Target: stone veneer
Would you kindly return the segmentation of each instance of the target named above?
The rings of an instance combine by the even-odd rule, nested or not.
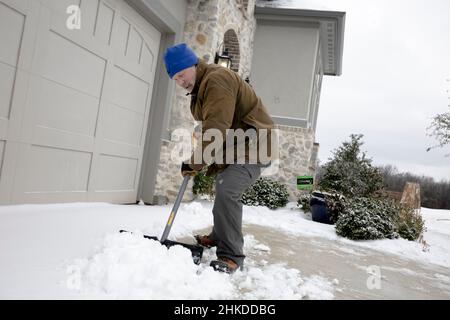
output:
[[[315,175],[316,159],[318,144],[314,143],[315,138],[313,129],[277,125],[274,129],[278,129],[278,141],[280,165],[276,174],[268,176],[271,178],[285,184],[288,188],[290,196],[290,201],[297,201],[299,196],[302,192],[297,189],[297,176],[302,175]]]
[[[239,57],[232,59],[237,63],[234,67],[242,78],[250,77],[252,50],[253,40],[256,23],[253,13],[255,0],[244,1],[240,0],[188,0],[187,17],[184,32],[184,40],[200,57],[209,63],[213,63],[215,53],[222,50],[224,45]],[[313,130],[293,127],[279,126],[280,132],[280,154],[281,164],[279,173],[271,177],[290,186],[291,200],[294,200],[298,192],[296,188],[296,175],[311,173],[311,157],[314,146],[314,135]],[[171,160],[171,153],[176,145],[176,141],[163,141],[155,188],[155,203],[162,203],[175,200],[182,178],[180,172],[180,162]],[[172,132],[176,129],[183,128],[193,131],[195,124],[189,110],[190,98],[186,96],[184,90],[177,87],[173,102],[170,124],[168,129]],[[185,200],[193,199],[192,179],[186,191]],[[239,42],[237,49],[235,41],[227,42],[230,34],[235,34]]]
[[[316,157],[318,148],[318,144],[314,143],[314,133],[312,129],[283,126],[277,125],[278,135],[278,140],[280,165],[272,167],[265,171],[263,171],[263,175],[285,184],[288,188],[290,196],[290,201],[297,201],[299,196],[303,191],[297,190],[297,176],[302,175],[315,175],[316,163]],[[159,171],[157,185],[159,188],[155,194],[165,197],[170,201],[174,200],[177,194],[180,183],[181,184],[180,163],[173,163],[170,158],[170,154],[175,146],[176,142],[164,142],[161,151],[162,156],[159,166]],[[186,191],[185,200],[189,200],[193,199],[192,188],[192,180]]]

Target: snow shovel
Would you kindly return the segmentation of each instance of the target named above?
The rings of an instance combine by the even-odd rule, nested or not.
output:
[[[203,252],[203,247],[198,245],[181,243],[181,242],[172,241],[167,239],[179,207],[189,180],[191,176],[187,175],[184,178],[176,199],[165,228],[160,241],[157,237],[153,236],[144,235],[144,238],[158,241],[162,244],[169,248],[176,245],[180,245],[190,250],[191,251],[193,260],[195,264],[199,264],[201,260]],[[129,232],[124,230],[120,230],[120,232]]]

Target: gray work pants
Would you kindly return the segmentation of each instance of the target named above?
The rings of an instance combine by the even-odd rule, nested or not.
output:
[[[216,192],[215,200],[213,210],[214,225],[210,237],[217,245],[217,256],[229,258],[236,262],[239,266],[243,266],[245,256],[243,252],[243,245],[244,243],[242,231],[242,211],[243,205],[240,200],[241,196],[251,184],[252,185],[261,175],[261,166],[257,164],[231,164],[222,172],[217,175],[215,184]]]

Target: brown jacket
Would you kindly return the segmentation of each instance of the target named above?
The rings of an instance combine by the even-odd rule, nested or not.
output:
[[[200,59],[197,69],[195,86],[191,94],[191,111],[195,120],[202,122],[202,134],[209,129],[219,129],[225,142],[228,129],[241,129],[247,132],[256,133],[252,141],[257,143],[258,149],[260,144],[267,141],[267,151],[263,154],[271,157],[272,153],[270,142],[274,124],[261,100],[255,93],[252,87],[247,83],[234,71],[214,64],[208,64]],[[227,165],[225,150],[230,147],[236,149],[238,144],[237,138],[223,143],[222,153],[214,154],[214,164],[211,164],[207,174],[210,175],[223,170]],[[197,163],[193,161],[197,152],[197,159],[203,159],[198,157],[212,141],[203,140],[202,145],[197,148],[191,158],[190,166],[196,170],[201,170],[207,163]],[[245,162],[249,163],[249,140],[245,140]],[[267,140],[257,134],[267,132]],[[237,161],[237,152],[235,151],[234,160]],[[257,162],[262,163],[258,155]]]

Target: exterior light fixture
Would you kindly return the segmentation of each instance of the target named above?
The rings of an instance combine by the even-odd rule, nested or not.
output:
[[[227,48],[225,48],[222,52],[222,54],[218,54],[217,51],[215,55],[214,63],[229,69],[231,68],[231,64],[232,60],[230,56]]]

